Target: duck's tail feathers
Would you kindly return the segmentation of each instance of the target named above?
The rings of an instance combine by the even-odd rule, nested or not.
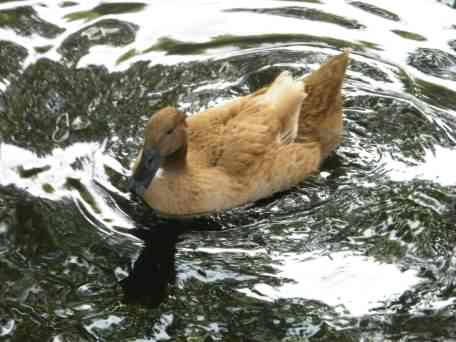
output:
[[[303,100],[306,96],[305,92],[302,88],[302,84],[299,80],[294,80],[290,72],[288,71],[283,71],[274,81],[268,88],[263,98],[275,106],[281,106],[283,102],[289,102],[289,100],[295,101],[295,99]]]
[[[319,141],[322,148],[322,157],[324,158],[340,143],[343,131],[342,114],[342,107],[343,103],[341,91],[346,69],[349,62],[349,56],[352,49],[345,49],[343,53],[335,56],[331,58],[324,64],[320,68],[306,76],[303,80],[307,96],[302,105],[299,121],[298,135],[296,141],[300,142]]]

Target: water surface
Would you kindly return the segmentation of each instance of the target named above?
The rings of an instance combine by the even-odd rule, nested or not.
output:
[[[190,1],[24,1],[0,1],[0,290],[0,337],[6,341],[451,341],[456,339],[456,248],[456,172],[456,11],[442,2],[427,0],[416,2],[322,0]],[[281,70],[289,70],[296,76],[310,72],[345,46],[354,49],[344,88],[346,130],[343,143],[323,165],[320,173],[293,189],[250,206],[199,219],[180,221],[161,220],[125,191],[130,165],[142,140],[143,127],[151,112],[169,104],[193,113],[267,85]]]

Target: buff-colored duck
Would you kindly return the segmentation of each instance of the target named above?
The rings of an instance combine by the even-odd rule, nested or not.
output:
[[[305,177],[317,171],[321,163],[340,142],[343,130],[341,88],[349,58],[349,49],[332,58],[318,69],[303,79],[294,80],[288,71],[282,72],[271,85],[251,94],[189,117],[172,107],[167,107],[152,115],[146,126],[144,144],[135,165],[129,185],[130,191],[142,197],[148,205],[163,215],[172,216],[198,215],[240,206],[288,189],[303,181]]]

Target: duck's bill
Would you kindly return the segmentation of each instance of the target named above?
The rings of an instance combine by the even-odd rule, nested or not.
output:
[[[140,157],[140,161],[139,161],[135,170],[130,178],[128,186],[129,191],[143,198],[146,190],[152,181],[156,173],[160,166],[161,157],[159,151],[155,149],[144,149]]]

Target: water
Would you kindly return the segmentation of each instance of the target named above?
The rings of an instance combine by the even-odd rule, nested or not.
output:
[[[451,1],[347,1],[341,0],[273,1],[210,1],[122,2],[24,1],[0,1],[0,290],[0,340],[11,341],[456,341],[456,281],[456,175],[453,164],[456,156],[456,14]],[[151,111],[170,104],[192,113],[264,86],[285,68],[298,75],[311,71],[346,45],[355,49],[344,88],[346,132],[343,143],[322,167],[321,172],[298,187],[251,206],[196,220],[170,221],[157,218],[125,191],[130,164],[140,144],[143,127]]]

